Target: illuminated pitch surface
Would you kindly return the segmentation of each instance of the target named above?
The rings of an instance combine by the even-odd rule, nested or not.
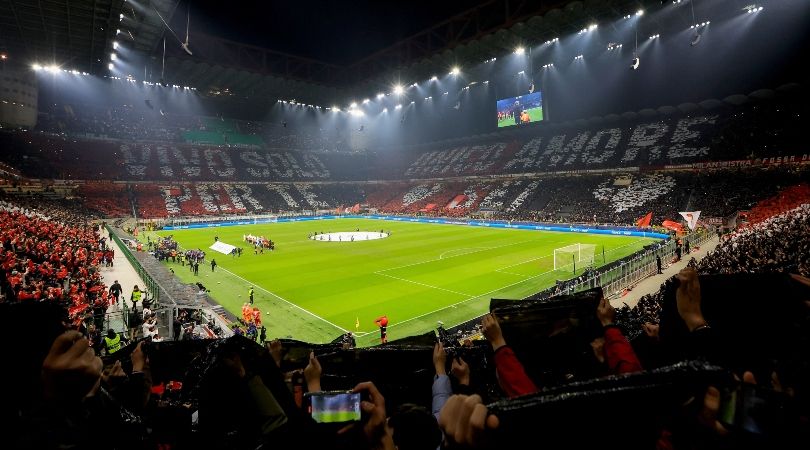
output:
[[[556,279],[570,278],[572,273],[553,272],[553,249],[579,243],[597,244],[596,261],[601,266],[603,244],[608,262],[632,253],[655,240],[642,238],[433,224],[407,223],[367,219],[340,219],[159,232],[162,236],[173,235],[183,248],[202,248],[209,258],[196,277],[185,267],[169,264],[184,282],[201,282],[211,291],[211,297],[240,318],[242,304],[248,301],[248,287],[255,286],[255,305],[261,309],[269,338],[291,336],[296,339],[314,342],[329,342],[346,330],[355,331],[355,320],[360,320],[358,345],[377,344],[379,333],[373,319],[385,314],[390,318],[389,338],[393,339],[433,330],[440,319],[449,327],[487,312],[490,298],[522,298],[554,284]],[[391,231],[390,237],[379,240],[332,243],[312,241],[309,237],[314,232],[357,231]],[[256,255],[250,245],[241,241],[244,234],[262,235],[275,241],[276,250]],[[244,247],[243,257],[235,258],[208,250],[215,236],[225,243]],[[211,273],[209,261],[213,255],[219,266]]]

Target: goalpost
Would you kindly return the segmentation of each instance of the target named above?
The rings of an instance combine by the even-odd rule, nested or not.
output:
[[[575,272],[576,268],[582,268],[593,264],[596,246],[595,244],[584,244],[578,243],[555,249],[554,250],[554,270]]]

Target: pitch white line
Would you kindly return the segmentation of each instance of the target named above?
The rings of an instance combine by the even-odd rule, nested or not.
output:
[[[412,321],[428,315],[436,313],[479,298],[484,297],[504,289],[524,283],[528,281],[550,273],[555,271],[553,269],[510,284],[479,295],[446,306],[433,311],[429,312],[392,324],[387,328],[392,328],[398,325]],[[621,248],[629,246],[643,240],[639,239],[637,240],[622,246],[612,249],[606,253],[612,252]]]
[[[430,312],[419,315],[391,325],[387,328],[392,328],[395,326],[438,312],[479,298],[484,297],[496,292],[525,282],[549,273],[554,272],[554,270],[551,270],[519,281],[473,297],[446,306]]]
[[[499,269],[494,272],[500,273],[524,277],[528,277],[531,275],[520,274],[512,272],[504,271],[503,271]]]
[[[329,321],[299,306],[295,304],[290,302],[276,294],[238,275],[226,269],[222,268],[222,266],[218,266],[218,268],[243,281],[250,285],[255,286],[289,305],[302,311],[340,330],[345,333],[349,330],[344,329]]]
[[[374,274],[394,279],[401,281],[410,283],[430,288],[444,291],[463,296],[470,298],[474,297],[471,295],[448,289],[430,285],[415,281],[393,276],[389,275],[379,272],[374,272]]]
[[[538,239],[532,239],[534,240],[523,241],[506,244],[499,246],[483,248],[480,250],[447,257],[448,258],[437,258],[420,262],[408,264],[391,268],[385,269],[380,270],[374,273],[378,273],[396,270],[398,269],[420,265],[438,261],[441,260],[445,260],[462,256],[478,253],[489,250],[492,250],[525,243],[540,240]]]
[[[468,247],[466,248],[462,248],[450,250],[444,252],[439,255],[439,259],[443,259],[446,254],[454,252],[461,250],[474,249],[479,249],[486,250],[491,248],[489,247]],[[463,253],[457,256],[467,255],[465,254],[476,253],[474,252],[470,252],[466,253]]]
[[[534,261],[546,258],[553,256],[553,254],[549,254],[549,255],[542,256],[534,258],[518,263],[514,264],[498,269],[496,269],[496,272],[506,273],[510,273],[508,272],[503,272],[504,269],[509,269],[509,268],[518,266]]]

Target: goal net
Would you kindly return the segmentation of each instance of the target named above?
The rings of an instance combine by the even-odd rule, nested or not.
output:
[[[578,243],[562,247],[554,250],[554,270],[568,271],[573,272],[577,268],[582,268],[593,265],[596,246],[595,244],[582,244]]]

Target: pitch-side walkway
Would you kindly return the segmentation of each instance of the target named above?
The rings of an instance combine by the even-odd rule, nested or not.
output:
[[[102,267],[100,268],[103,281],[108,289],[117,279],[123,289],[122,299],[126,301],[128,310],[133,306],[130,300],[131,293],[135,285],[139,286],[141,290],[145,290],[145,284],[139,276],[126,257],[122,248],[114,241],[109,241],[113,247],[115,254],[113,267]],[[108,309],[111,327],[118,331],[125,331],[125,326],[123,320],[122,307],[115,305]]]
[[[699,261],[718,246],[719,242],[717,236],[713,237],[696,251],[691,251],[689,255],[684,255],[679,262],[670,265],[662,270],[663,274],[659,275],[654,275],[647,278],[637,285],[624,296],[617,299],[611,300],[611,304],[616,308],[626,304],[631,307],[636,306],[642,296],[655,293],[659,291],[663,282],[667,279],[675,275],[687,265],[688,261],[694,257]]]

